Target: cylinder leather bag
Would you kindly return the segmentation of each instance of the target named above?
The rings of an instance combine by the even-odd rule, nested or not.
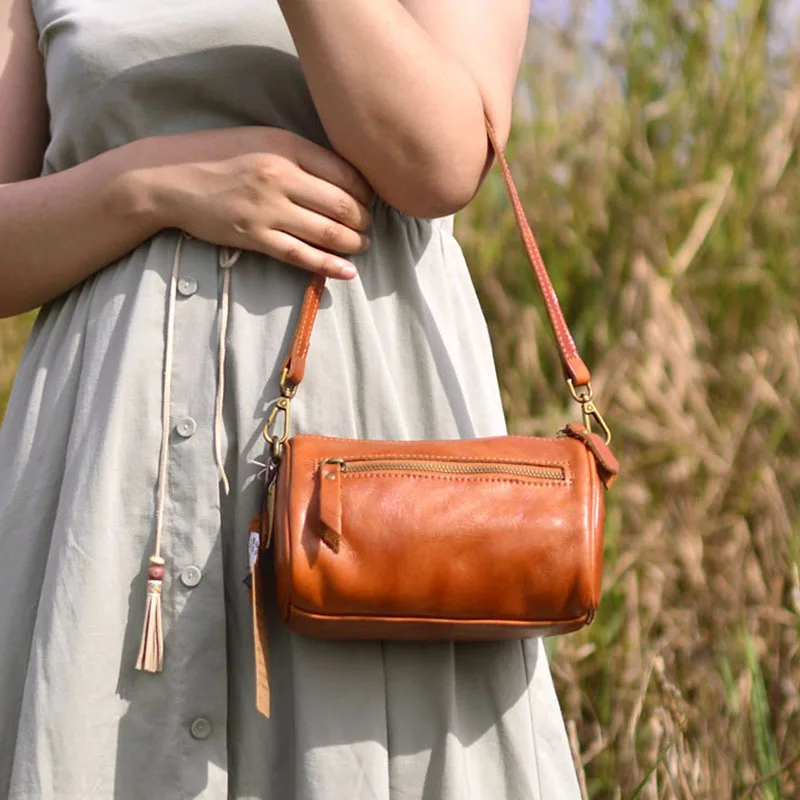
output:
[[[250,551],[259,710],[268,714],[264,581],[258,576],[267,559],[258,557],[272,544],[278,609],[281,620],[301,635],[339,639],[413,639],[488,640],[568,633],[592,622],[600,599],[603,555],[604,491],[614,482],[619,466],[609,447],[611,435],[593,401],[589,371],[577,352],[491,124],[486,126],[509,193],[520,232],[553,329],[570,392],[583,411],[583,425],[569,424],[551,438],[511,436],[462,440],[402,441],[355,440],[312,435],[290,436],[290,406],[303,377],[314,322],[325,280],[315,275],[308,285],[292,345],[283,365],[280,389],[263,432],[270,445],[264,512],[251,531]],[[602,429],[603,437],[590,430],[593,420]]]

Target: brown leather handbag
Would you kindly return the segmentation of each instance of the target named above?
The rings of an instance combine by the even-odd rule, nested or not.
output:
[[[279,615],[294,631],[310,636],[341,639],[417,639],[486,640],[569,633],[593,621],[600,597],[603,554],[604,488],[610,488],[619,466],[609,448],[611,435],[593,401],[589,372],[577,352],[491,124],[486,125],[510,195],[518,226],[552,325],[570,392],[583,411],[583,425],[568,424],[553,438],[510,436],[464,440],[402,441],[353,440],[312,435],[290,436],[290,404],[301,382],[324,278],[313,276],[306,292],[297,329],[283,366],[280,390],[263,432],[271,447],[264,512],[251,534],[251,564],[259,709],[268,714],[265,610],[258,555],[272,543]],[[591,431],[592,419],[602,428],[603,437]]]

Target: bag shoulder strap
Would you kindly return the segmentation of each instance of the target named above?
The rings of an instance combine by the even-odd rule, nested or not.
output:
[[[581,358],[567,324],[556,293],[522,206],[520,198],[508,164],[491,123],[487,117],[486,124],[489,138],[496,155],[511,202],[517,224],[539,291],[544,302],[558,349],[565,377],[577,387],[589,385],[591,375],[587,367]]]
[[[535,280],[545,305],[548,317],[555,339],[565,377],[575,400],[581,404],[586,423],[592,417],[600,424],[609,441],[611,434],[593,403],[589,370],[580,356],[563,314],[560,304],[532,231],[525,215],[517,189],[495,131],[490,121],[486,118],[487,133],[500,167],[518,227]],[[315,273],[310,280],[305,294],[297,327],[288,353],[283,363],[280,386],[282,395],[288,398],[293,397],[304,376],[305,366],[313,327],[326,279]]]

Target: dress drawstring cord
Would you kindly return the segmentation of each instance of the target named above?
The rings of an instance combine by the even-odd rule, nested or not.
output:
[[[161,554],[163,527],[163,517],[169,456],[171,388],[178,281],[183,243],[191,236],[181,233],[176,246],[168,291],[167,300],[162,382],[162,400],[161,419],[162,429],[157,486],[155,517],[155,543],[154,552],[149,561],[145,616],[140,647],[136,663],[136,669],[150,672],[162,672],[164,655],[161,597],[165,561]],[[223,409],[225,386],[226,341],[230,309],[231,270],[241,256],[241,251],[221,246],[217,262],[223,273],[218,329],[218,367],[214,417],[214,457],[224,493],[229,495],[230,485],[224,466],[222,446]]]
[[[217,389],[215,404],[214,437],[214,451],[215,459],[225,495],[230,494],[230,484],[225,470],[222,449],[223,405],[225,386],[226,340],[229,316],[231,271],[241,256],[241,250],[231,250],[226,247],[221,247],[219,253],[219,266],[223,272],[223,282],[221,298],[220,316],[218,330],[218,366]]]

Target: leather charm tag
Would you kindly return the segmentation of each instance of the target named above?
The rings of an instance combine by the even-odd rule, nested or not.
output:
[[[254,517],[250,525],[248,548],[251,581],[250,592],[253,623],[254,661],[256,704],[257,710],[266,717],[270,717],[270,693],[268,659],[268,645],[266,588],[263,584],[261,570],[260,547],[265,535],[265,516],[262,512]]]

